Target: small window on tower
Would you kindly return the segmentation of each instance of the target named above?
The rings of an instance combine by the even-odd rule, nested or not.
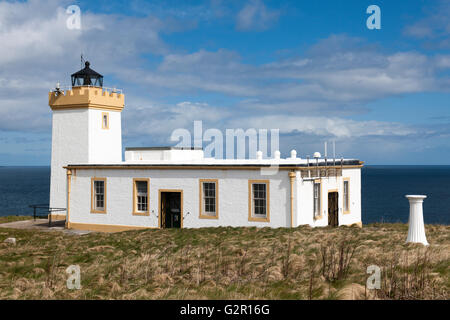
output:
[[[109,129],[109,113],[102,113],[102,129]]]

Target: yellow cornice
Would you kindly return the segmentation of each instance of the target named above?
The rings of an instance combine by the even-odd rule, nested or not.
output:
[[[67,90],[58,94],[55,92],[49,92],[49,105],[52,110],[61,110],[84,109],[84,108],[95,109],[121,111],[124,106],[124,94],[113,92],[109,92],[101,88],[91,87],[76,87],[71,90]]]
[[[50,107],[53,111],[58,110],[66,110],[85,109],[90,109],[103,110],[118,111],[122,111],[123,109],[123,107],[115,107],[100,105],[96,105],[88,104],[90,105],[64,106],[50,106]]]

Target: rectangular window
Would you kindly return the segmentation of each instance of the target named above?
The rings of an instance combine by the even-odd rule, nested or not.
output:
[[[149,179],[133,179],[133,215],[149,215]]]
[[[269,183],[267,180],[263,181],[259,180],[255,180],[253,181],[249,181],[249,221],[260,221],[269,222]]]
[[[313,198],[314,204],[314,218],[320,218],[321,216],[321,185],[320,181],[315,181],[314,184]]]
[[[109,113],[103,112],[102,115],[102,129],[109,129]]]
[[[349,178],[344,178],[343,185],[343,202],[344,212],[345,214],[350,213],[350,207],[349,188]]]
[[[218,180],[214,179],[200,179],[200,218],[218,218]]]
[[[106,213],[106,178],[92,178],[91,183],[91,191],[92,195],[91,202],[91,212],[94,213]]]

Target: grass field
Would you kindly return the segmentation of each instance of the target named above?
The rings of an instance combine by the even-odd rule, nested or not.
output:
[[[427,239],[431,245],[427,248],[417,244],[405,244],[407,224],[373,224],[362,227],[319,228],[301,227],[292,229],[248,228],[228,228],[176,229],[133,231],[111,234],[93,233],[81,236],[52,232],[43,232],[27,230],[0,229],[0,299],[449,299],[450,275],[450,226],[426,225]],[[69,276],[66,272],[68,265],[79,265],[81,270],[81,290],[67,290],[66,282]],[[366,289],[365,284],[369,276],[366,272],[368,265],[378,265],[381,269],[381,287],[377,290]],[[10,236],[18,240],[16,246],[2,241]],[[12,221],[22,217],[0,217],[0,223]]]

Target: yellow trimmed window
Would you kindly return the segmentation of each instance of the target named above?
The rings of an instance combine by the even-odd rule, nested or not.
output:
[[[269,182],[266,180],[254,180],[249,182],[249,221],[256,221],[269,222],[269,197],[270,199]]]
[[[345,178],[343,182],[343,201],[344,213],[350,213],[350,199],[349,186],[349,182],[350,182],[348,178]]]
[[[133,214],[138,215],[148,215],[149,211],[149,179],[133,179]]]
[[[96,213],[106,213],[106,178],[92,178],[91,183],[91,212]]]
[[[109,129],[109,113],[105,112],[103,112],[102,115],[102,129]]]
[[[320,181],[316,181],[314,182],[313,191],[313,208],[314,218],[316,218],[316,219],[321,217],[321,185]]]
[[[214,179],[200,179],[200,218],[218,218],[218,180]]]

